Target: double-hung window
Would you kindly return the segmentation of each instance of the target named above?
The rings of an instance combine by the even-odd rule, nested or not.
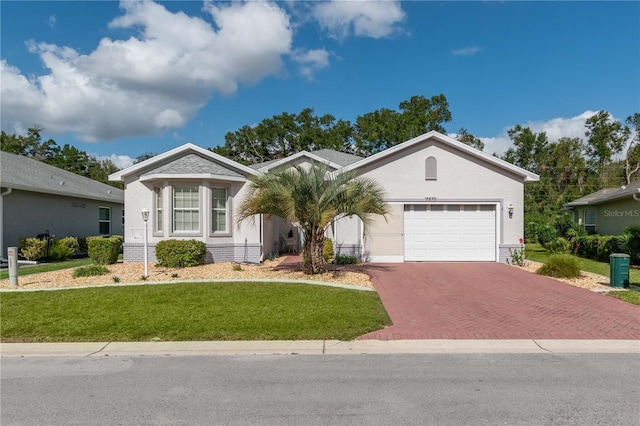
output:
[[[111,231],[110,226],[110,217],[111,209],[108,207],[99,207],[99,235],[110,235]]]
[[[155,191],[155,227],[154,231],[158,233],[163,232],[163,192],[162,188],[155,188],[154,193]]]
[[[199,186],[175,186],[173,189],[173,230],[178,232],[183,231],[199,231],[199,220],[200,216],[199,201]]]
[[[228,233],[227,216],[227,190],[224,188],[211,188],[212,196],[211,227],[211,233]]]
[[[585,210],[584,213],[584,228],[587,233],[592,234],[596,232],[596,211],[594,210]]]

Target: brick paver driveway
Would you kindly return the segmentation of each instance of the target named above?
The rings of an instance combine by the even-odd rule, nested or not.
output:
[[[383,340],[402,339],[640,339],[640,306],[632,305],[605,295],[583,289],[499,263],[403,263],[399,264],[368,264],[366,268],[393,322],[392,326],[360,337],[360,339],[379,339]]]

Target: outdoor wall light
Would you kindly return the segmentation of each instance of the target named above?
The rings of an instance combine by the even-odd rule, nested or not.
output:
[[[510,220],[513,216],[514,210],[514,207],[512,203],[510,203],[508,207],[508,213]]]

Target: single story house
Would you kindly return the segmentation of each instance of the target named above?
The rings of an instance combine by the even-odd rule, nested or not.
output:
[[[332,173],[355,169],[362,176],[374,179],[382,186],[391,212],[386,218],[378,217],[366,230],[358,218],[346,217],[337,220],[328,232],[338,253],[355,255],[372,262],[435,261],[507,261],[510,249],[520,248],[519,240],[523,234],[523,203],[524,183],[539,180],[537,175],[437,132],[432,131],[369,157],[363,158],[330,150],[297,153],[288,157],[248,167],[192,144],[185,144],[113,174],[109,179],[125,183],[125,222],[124,261],[129,262],[143,260],[145,224],[140,211],[145,208],[151,212],[148,222],[149,259],[154,262],[154,246],[166,238],[196,239],[207,243],[207,262],[233,261],[257,262],[286,248],[299,249],[301,237],[293,225],[280,218],[261,215],[237,224],[235,212],[247,193],[248,183],[253,176],[281,167],[316,162],[324,162]]]
[[[580,198],[566,204],[565,207],[573,213],[574,223],[578,224],[588,232],[604,235],[618,235],[627,227],[631,225],[640,225],[640,179],[628,185],[615,188],[606,188]]]
[[[47,233],[58,238],[70,236],[81,237],[100,235],[124,235],[124,192],[120,189],[107,185],[24,156],[0,152],[0,240],[3,259],[7,257],[6,248],[17,246],[20,238],[34,237]]]

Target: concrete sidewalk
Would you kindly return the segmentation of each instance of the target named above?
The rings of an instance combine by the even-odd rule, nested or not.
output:
[[[430,354],[455,353],[635,353],[640,355],[640,340],[539,340],[510,340],[363,340],[349,341],[327,340],[293,341],[228,341],[152,342],[95,342],[73,343],[0,343],[0,357],[48,356],[95,357],[102,356],[154,356],[177,355],[249,355],[324,354],[333,355],[356,354]]]

